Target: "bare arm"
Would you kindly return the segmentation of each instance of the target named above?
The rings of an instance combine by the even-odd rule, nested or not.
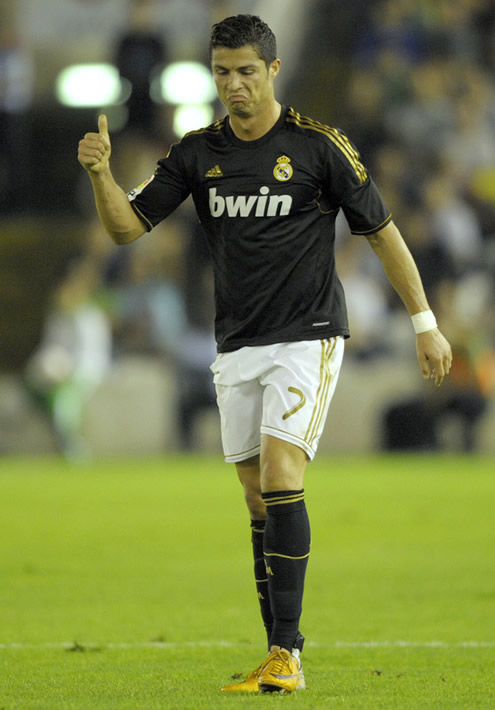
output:
[[[399,231],[392,221],[388,225],[367,239],[380,260],[388,279],[400,297],[411,316],[421,312],[430,310],[419,273],[413,258]],[[424,377],[434,379],[438,387],[450,370],[452,359],[452,355],[450,345],[438,329],[438,327],[416,335],[416,347],[418,360]]]
[[[133,241],[141,236],[146,230],[142,222],[132,209],[125,193],[115,182],[110,169],[109,160],[111,153],[111,147],[106,116],[100,115],[98,123],[99,133],[87,133],[79,144],[78,159],[90,177],[94,193],[97,210],[102,224],[115,243],[124,244]]]

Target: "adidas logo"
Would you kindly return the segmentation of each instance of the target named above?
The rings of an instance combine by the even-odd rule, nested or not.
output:
[[[223,173],[221,169],[218,164],[212,168],[205,173],[205,177],[222,177]]]

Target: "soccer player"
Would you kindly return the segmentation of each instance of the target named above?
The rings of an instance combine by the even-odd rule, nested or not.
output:
[[[343,291],[335,270],[334,246],[336,214],[342,209],[353,234],[365,235],[410,314],[416,334],[417,355],[423,375],[440,385],[451,367],[451,351],[429,307],[415,263],[356,150],[342,131],[320,123],[276,101],[273,85],[280,69],[273,32],[258,16],[238,15],[213,25],[210,41],[211,66],[218,93],[228,115],[207,127],[186,134],[158,163],[155,174],[127,195],[114,181],[109,164],[111,149],[106,117],[100,115],[97,133],[87,133],[79,145],[79,160],[91,179],[97,207],[103,225],[117,245],[132,242],[161,222],[191,193],[211,251],[215,282],[217,358],[212,367],[217,393],[225,461],[235,463],[250,515],[256,587],[268,640],[268,654],[244,681],[223,687],[224,692],[291,692],[306,687],[300,659],[304,639],[299,630],[306,567],[310,549],[310,528],[304,498],[305,464],[314,458],[342,363],[344,341],[349,335]]]

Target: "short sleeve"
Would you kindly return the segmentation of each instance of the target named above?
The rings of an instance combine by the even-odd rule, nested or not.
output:
[[[328,148],[326,157],[327,167],[327,176],[332,202],[336,201],[343,211],[352,233],[365,235],[371,234],[385,226],[391,219],[391,215],[384,202],[379,191],[362,162],[358,151],[341,130],[334,129],[329,138]]]
[[[352,234],[366,235],[371,234],[386,226],[390,222],[392,217],[389,211],[385,205],[379,191],[369,175],[366,182],[351,190],[346,194],[346,199],[341,206],[350,228]]]
[[[145,226],[148,231],[168,216],[187,198],[191,191],[180,155],[179,143],[171,147],[167,157],[158,161],[157,167],[154,174],[137,187],[129,192],[127,196],[132,207]]]

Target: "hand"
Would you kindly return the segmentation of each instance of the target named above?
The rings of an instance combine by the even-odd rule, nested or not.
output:
[[[82,166],[89,172],[99,173],[107,167],[111,153],[111,145],[108,130],[108,123],[106,115],[102,114],[98,120],[98,133],[86,133],[83,139],[79,142],[78,159]]]
[[[416,347],[418,360],[425,379],[434,379],[437,387],[441,385],[445,376],[449,373],[452,362],[452,351],[449,343],[438,329],[435,329],[416,335]]]

